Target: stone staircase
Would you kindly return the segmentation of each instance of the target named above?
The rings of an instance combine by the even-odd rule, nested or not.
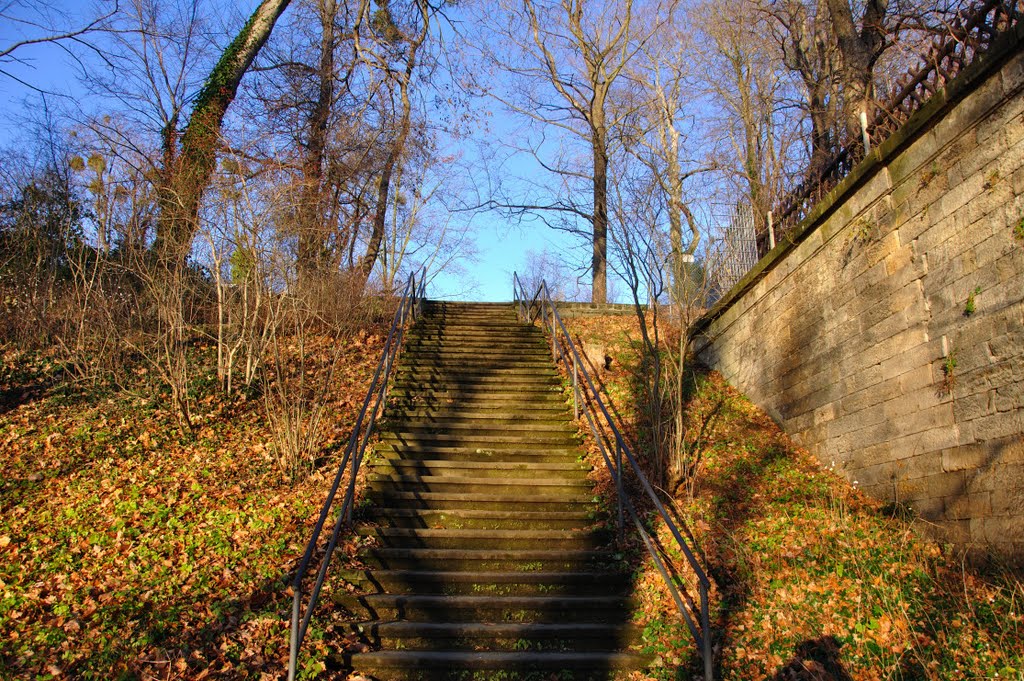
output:
[[[348,574],[366,595],[342,597],[338,602],[364,620],[354,627],[375,652],[353,654],[346,662],[356,671],[380,679],[609,679],[618,671],[640,668],[645,660],[627,650],[633,634],[628,624],[630,583],[601,520],[576,435],[544,337],[538,329],[518,322],[512,305],[433,302],[411,331],[396,374],[377,452],[384,454],[368,475],[370,510],[357,531],[376,540],[359,555],[367,569]]]

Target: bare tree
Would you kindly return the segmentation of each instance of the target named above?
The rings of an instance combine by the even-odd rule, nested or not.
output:
[[[399,8],[385,2],[372,11],[369,0],[362,0],[357,28],[355,32],[357,49],[363,61],[381,75],[383,92],[389,96],[383,101],[385,115],[394,122],[377,182],[375,206],[371,230],[359,268],[364,281],[368,279],[379,256],[386,231],[388,207],[391,200],[392,180],[400,168],[412,130],[413,100],[412,90],[417,69],[421,67],[422,49],[430,34],[435,10],[427,0],[413,0],[408,7]]]
[[[861,16],[858,21],[854,14],[856,5],[852,7],[850,0],[825,0],[840,59],[839,72],[842,80],[845,123],[849,139],[858,139],[861,127],[861,115],[865,115],[865,121],[873,120],[875,103],[875,68],[884,50],[890,43],[891,23],[893,19],[889,10],[889,0],[868,0],[863,3]]]
[[[40,89],[15,74],[10,67],[14,64],[29,66],[31,62],[23,56],[30,47],[43,45],[56,45],[74,57],[76,53],[75,47],[85,48],[98,54],[103,54],[91,41],[96,35],[110,31],[109,21],[119,12],[119,3],[115,1],[93,16],[73,17],[48,3],[19,0],[7,0],[0,3],[0,23],[5,24],[11,33],[17,33],[19,37],[10,39],[6,44],[0,44],[0,75],[20,83],[34,90]]]
[[[501,2],[502,11],[489,15],[490,30],[501,37],[500,45],[482,48],[487,59],[511,75],[515,89],[508,93],[486,90],[512,111],[542,126],[541,137],[553,131],[583,143],[589,154],[590,168],[542,159],[543,143],[531,149],[543,168],[563,177],[589,181],[592,198],[589,210],[569,201],[503,203],[513,210],[564,212],[591,224],[592,301],[607,301],[608,173],[614,129],[626,113],[624,107],[611,108],[611,100],[627,66],[661,28],[671,21],[676,5],[674,0],[656,0],[646,4],[639,0],[563,0],[557,6],[532,0],[525,0],[521,3]]]
[[[717,169],[706,146],[692,143],[690,135],[695,126],[694,113],[687,105],[694,106],[698,96],[688,56],[694,47],[682,31],[666,30],[643,47],[642,56],[630,67],[630,76],[636,85],[636,99],[630,103],[635,111],[626,119],[635,126],[621,133],[626,151],[640,162],[645,182],[655,185],[644,190],[652,200],[660,203],[661,213],[668,222],[668,259],[673,287],[682,287],[686,280],[686,264],[692,262],[701,243],[702,233],[687,198],[686,186],[691,179]],[[630,190],[639,188],[634,181]],[[684,239],[684,223],[688,234]]]
[[[755,219],[755,229],[762,252],[767,251],[767,215],[776,200],[783,192],[788,165],[803,160],[791,158],[799,136],[801,120],[796,108],[783,105],[792,89],[778,44],[763,39],[768,30],[768,19],[751,0],[718,0],[699,5],[690,15],[690,25],[699,27],[703,47],[696,49],[698,87],[708,94],[718,113],[717,120],[711,123],[712,136],[724,142],[715,152],[719,167],[726,173],[726,182],[737,186],[734,194],[750,205]]]
[[[195,100],[189,120],[178,141],[177,117],[169,120],[163,132],[164,161],[158,187],[160,214],[153,252],[176,265],[184,261],[198,228],[198,218],[201,200],[215,168],[221,128],[227,109],[234,99],[242,78],[270,34],[277,20],[291,0],[263,0],[231,43],[223,52]]]
[[[687,211],[690,229],[680,258],[666,213],[669,202],[657,194],[663,191],[658,183],[647,180],[640,186],[617,183],[614,203],[616,220],[622,227],[613,234],[617,271],[629,287],[640,330],[640,361],[635,371],[635,382],[641,388],[640,413],[651,439],[652,461],[647,469],[654,480],[674,496],[681,488],[692,494],[704,452],[705,441],[716,412],[694,414],[686,409],[685,400],[693,374],[688,364],[693,325],[705,311],[711,295],[718,261],[710,248],[689,248],[695,243],[704,242],[709,230],[692,211]],[[684,193],[684,206],[691,201],[690,193]]]
[[[810,149],[806,175],[813,178],[838,147],[841,121],[839,88],[840,83],[837,73],[838,56],[828,20],[827,11],[817,0],[780,0],[766,6],[764,10],[770,17],[768,27],[782,51],[783,60],[787,68],[799,77],[804,97],[802,107],[810,123]]]

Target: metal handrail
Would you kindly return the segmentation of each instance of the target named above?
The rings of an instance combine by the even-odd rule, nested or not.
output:
[[[555,362],[571,360],[574,412],[578,420],[581,413],[585,416],[616,487],[619,540],[623,539],[626,517],[632,521],[652,558],[701,653],[706,681],[713,680],[713,664],[709,599],[710,582],[702,565],[661,502],[625,440],[605,404],[561,319],[544,281],[530,298],[518,275],[513,273],[514,302],[521,320],[532,324],[535,310],[539,315],[545,331],[551,335],[552,355]],[[668,528],[697,578],[700,603],[696,605],[688,595],[680,593],[625,488],[623,474],[631,470],[657,512]],[[592,404],[596,405],[613,434],[615,452],[611,453],[597,422]],[[695,604],[699,609],[699,627],[691,611]],[[628,462],[628,470],[622,467]]]
[[[411,273],[408,279],[389,331],[382,354],[331,487],[293,581],[293,601],[289,650],[288,679],[294,681],[299,651],[314,612],[342,527],[352,520],[356,481],[366,448],[386,399],[390,376],[396,359],[401,349],[407,321],[414,320],[421,314],[425,288],[425,273],[423,269],[418,272]],[[350,472],[343,501],[340,508],[306,608],[302,609],[302,583],[310,569],[319,539],[346,470]]]

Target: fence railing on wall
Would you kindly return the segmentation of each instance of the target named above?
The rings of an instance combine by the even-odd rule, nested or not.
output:
[[[935,93],[972,63],[978,57],[988,52],[996,38],[1019,24],[1021,13],[1020,0],[986,0],[980,4],[956,15],[943,33],[935,38],[929,51],[923,56],[921,65],[908,73],[896,83],[888,97],[884,97],[866,127],[866,140],[860,137],[848,140],[818,171],[781,199],[771,213],[775,240],[781,240],[794,230],[824,196],[839,184],[866,155],[865,141],[875,146],[885,141],[907,121],[911,115],[922,108]]]

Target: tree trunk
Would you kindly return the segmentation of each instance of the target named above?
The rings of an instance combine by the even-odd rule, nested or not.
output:
[[[855,23],[849,0],[827,0],[828,11],[839,49],[841,60],[841,73],[844,91],[844,120],[850,140],[860,139],[860,113],[866,114],[869,120],[873,117],[874,97],[873,89],[874,67],[885,45],[885,22],[888,0],[870,0],[866,3],[862,26],[859,32]]]
[[[303,168],[302,184],[298,214],[298,251],[297,256],[300,279],[321,275],[326,268],[324,250],[327,237],[324,227],[323,170],[329,119],[334,96],[334,51],[335,35],[334,24],[337,12],[336,0],[323,0],[320,4],[321,34],[320,56],[317,74],[319,87],[316,100],[308,120],[308,137]]]
[[[601,124],[594,127],[593,140],[593,220],[592,263],[592,303],[607,303],[607,232],[608,228],[607,205],[607,132]]]
[[[245,73],[269,36],[277,20],[291,0],[263,0],[231,44],[226,48],[197,97],[189,122],[182,136],[180,154],[171,147],[165,149],[165,158],[170,160],[171,166],[163,168],[161,185],[157,188],[160,213],[154,250],[157,255],[176,265],[183,263],[189,252],[196,230],[201,199],[216,166],[216,151],[223,119]],[[166,130],[165,143],[174,144],[174,131]]]
[[[409,85],[414,67],[415,56],[412,56],[407,66],[404,80],[399,84],[402,102],[402,115],[399,131],[385,161],[377,194],[375,214],[367,250],[360,263],[360,273],[363,285],[367,282],[379,255],[385,231],[391,181],[398,163],[400,163],[411,128],[411,114],[412,104],[409,95]]]

